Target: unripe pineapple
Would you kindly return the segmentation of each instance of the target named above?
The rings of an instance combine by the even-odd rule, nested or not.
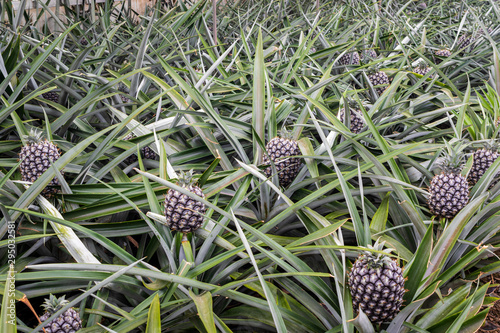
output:
[[[168,189],[165,199],[165,211],[164,209],[167,224],[172,231],[179,231],[184,233],[188,233],[196,230],[202,225],[206,208],[204,204],[178,191],[172,189]],[[179,180],[178,184],[184,188],[202,198],[204,198],[204,195],[200,187],[193,184],[192,179],[193,172],[191,171],[187,173],[181,172],[181,176]]]
[[[377,69],[375,69],[370,72],[367,76],[373,87],[378,86],[380,86],[381,87],[376,87],[375,90],[379,96],[387,89],[389,84],[390,84],[390,81],[386,73],[381,71]]]
[[[147,146],[144,147],[140,149],[142,155],[144,159],[158,160],[159,156],[154,152],[154,150]],[[130,156],[125,160],[125,163],[131,165],[129,164],[135,163],[138,159],[137,155],[135,154],[134,154]],[[133,133],[130,133],[122,139],[127,141],[133,138],[134,137]]]
[[[414,72],[423,76],[425,76],[432,68],[428,66],[427,65],[426,63],[422,61],[413,69]],[[432,74],[431,73],[430,78],[432,78],[436,75]]]
[[[42,97],[47,100],[57,103],[59,102],[59,94],[55,92],[51,91],[42,94]]]
[[[483,35],[484,35],[484,30],[481,28],[479,28],[476,34],[467,33],[467,32],[462,35],[458,40],[457,45],[458,45],[458,49],[463,50],[463,52],[467,52],[471,50],[470,49],[468,50],[469,46],[472,44]],[[492,28],[488,28],[488,33],[492,32]]]
[[[432,214],[437,216],[451,219],[457,215],[467,204],[469,200],[469,186],[466,178],[460,174],[464,157],[462,153],[463,147],[458,147],[453,150],[448,145],[448,152],[445,156],[444,162],[441,167],[442,170],[441,174],[435,175],[431,181],[429,191],[428,205]]]
[[[360,110],[359,109],[355,104],[349,105],[350,119],[350,129],[352,133],[357,134],[361,132],[361,131],[365,125],[364,118]],[[341,108],[339,112],[339,120],[343,123],[344,123],[345,113],[345,108]]]
[[[499,156],[497,149],[493,146],[488,145],[484,148],[476,150],[473,154],[473,163],[470,171],[468,175],[468,179],[470,186],[474,186],[489,168],[496,160]]]
[[[364,62],[369,62],[377,58],[377,54],[375,50],[371,49],[366,49],[368,50],[363,50],[360,54],[360,60]]]
[[[121,82],[120,81],[118,88],[118,90],[126,94],[129,94],[129,90],[127,86]],[[120,94],[120,97],[123,103],[129,103],[131,100],[126,96],[122,94]]]
[[[297,142],[292,138],[288,132],[282,130],[281,137],[276,137],[269,141],[266,147],[267,154],[264,155],[263,160],[263,164],[268,166],[264,171],[267,177],[271,177],[273,173],[272,167],[270,164],[270,159],[274,163],[278,176],[280,186],[285,187],[290,185],[299,173],[302,163],[300,158],[295,156],[301,155]]]
[[[423,76],[425,76],[432,68],[428,66],[427,65],[424,61],[421,61],[413,70],[414,72]],[[428,77],[432,79],[433,78],[436,76],[435,73],[433,73]],[[428,86],[427,84],[423,84],[422,87],[424,89]],[[418,96],[415,94],[410,95],[413,97]]]
[[[439,50],[435,52],[435,55],[439,57],[441,57],[440,58],[436,58],[436,63],[438,64],[442,62],[442,59],[439,59],[442,58],[448,58],[452,53],[448,48],[444,47]]]
[[[23,146],[19,154],[19,158],[21,161],[20,168],[23,181],[31,182],[35,182],[47,169],[51,167],[51,162],[54,163],[60,156],[59,150],[55,144],[43,138],[42,132],[32,129],[28,135],[23,137],[27,144]],[[42,192],[43,195],[49,197],[58,192],[57,189],[51,186],[59,185],[58,179],[54,178]]]
[[[79,314],[74,308],[70,308],[56,318],[52,320],[49,324],[44,327],[46,333],[74,333],[82,328],[82,322],[80,318]],[[57,298],[54,295],[50,294],[50,298],[45,300],[43,305],[45,312],[40,318],[42,322],[48,319],[52,315],[68,303],[64,296]]]
[[[379,324],[391,320],[398,313],[403,302],[403,298],[405,291],[402,271],[397,262],[385,254],[377,253],[370,251],[364,251],[355,262],[348,276],[348,280],[353,304],[354,311],[358,314],[360,308],[365,313],[372,323]],[[378,251],[382,251],[384,244],[377,241],[374,246],[368,245],[368,249]],[[382,252],[389,254],[393,249],[387,249]]]
[[[359,65],[360,63],[360,56],[358,52],[356,51],[352,52],[346,53],[340,57],[338,61],[339,65],[343,66],[352,65]]]

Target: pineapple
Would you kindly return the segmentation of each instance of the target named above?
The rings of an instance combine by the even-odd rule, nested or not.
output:
[[[72,333],[76,332],[82,328],[82,322],[78,313],[74,308],[70,308],[56,318],[52,320],[49,324],[44,327],[46,333]],[[43,305],[45,312],[40,318],[42,322],[46,320],[56,312],[70,302],[66,301],[64,296],[57,298],[50,293],[50,298],[45,300]]]
[[[159,157],[150,147],[146,146],[140,149],[142,156],[146,159],[157,160],[160,158]],[[130,156],[124,161],[129,165],[136,162],[139,158],[134,154]],[[129,140],[133,138],[135,136],[131,133],[128,134],[128,135],[123,138],[123,140]]]
[[[435,55],[439,57],[441,57],[440,58],[436,58],[436,61],[434,61],[438,64],[442,62],[442,59],[439,59],[442,58],[448,58],[452,53],[448,48],[444,47],[439,50],[435,52]]]
[[[403,302],[403,298],[405,291],[402,271],[397,262],[385,254],[377,253],[370,251],[365,251],[356,260],[348,276],[348,282],[352,298],[353,306],[356,313],[361,309],[374,324],[380,324],[386,321],[390,321],[398,313]],[[377,241],[374,246],[368,245],[368,250],[382,251],[384,244]],[[394,249],[385,249],[384,253],[389,253]]]
[[[421,61],[413,70],[414,72],[423,76],[425,76],[432,68],[428,66],[427,65],[424,61]],[[432,79],[433,78],[436,76],[435,73],[433,73],[428,77]],[[428,86],[427,84],[423,84],[422,87],[424,89]],[[411,97],[415,97],[417,96],[414,92],[411,96]]]
[[[468,181],[470,186],[474,186],[489,168],[496,160],[499,155],[495,145],[488,145],[484,148],[476,150],[473,154],[473,163],[470,171],[468,175]]]
[[[468,52],[467,50],[471,44],[472,44],[483,35],[484,35],[484,30],[481,28],[479,28],[476,34],[466,33],[465,33],[459,38],[457,43],[458,45],[458,49],[463,50],[463,52]],[[492,29],[488,28],[488,33],[490,33],[491,35]]]
[[[206,212],[206,206],[202,203],[192,198],[173,189],[168,189],[165,199],[165,211],[164,209],[167,225],[173,231],[179,231],[184,233],[188,233],[196,230],[202,225],[204,218],[203,214]],[[194,185],[192,181],[193,172],[192,170],[187,173],[181,172],[181,176],[179,180],[179,185],[191,192],[204,199],[204,195],[200,187]]]
[[[360,133],[363,128],[365,125],[364,119],[362,114],[355,104],[349,105],[350,117],[350,129],[352,133],[356,134]],[[339,112],[339,120],[344,123],[345,113],[345,108],[341,108]]]
[[[390,83],[390,81],[386,73],[378,70],[377,68],[376,70],[372,70],[372,72],[367,75],[369,80],[374,87],[377,86],[382,86],[380,87],[376,87],[375,90],[379,96],[385,91]]]
[[[371,49],[368,49],[361,52],[360,57],[361,61],[368,62],[372,61],[373,59],[377,58],[377,54],[375,50]]]
[[[273,170],[269,160],[271,159],[275,166],[278,175],[279,183],[282,187],[286,187],[290,185],[299,173],[302,164],[300,157],[294,157],[301,154],[297,142],[291,138],[290,133],[282,131],[281,135],[272,139],[267,143],[266,148],[267,153],[263,158],[263,164],[267,166],[264,171],[267,177],[271,177]]]
[[[42,97],[47,100],[51,101],[55,103],[58,103],[59,101],[59,94],[55,92],[51,91],[42,94]]]
[[[452,218],[456,216],[460,210],[466,206],[469,200],[469,187],[467,179],[460,174],[464,155],[461,152],[463,147],[459,146],[454,150],[447,144],[449,150],[445,157],[444,162],[441,166],[442,170],[441,174],[436,175],[432,178],[429,189],[428,205],[432,214],[439,217]]]
[[[121,82],[120,83],[118,89],[121,93],[122,92],[126,94],[129,94],[129,90],[127,86]],[[129,103],[131,100],[126,96],[122,94],[120,94],[120,97],[123,103]]]
[[[414,72],[423,76],[425,76],[432,68],[428,66],[427,65],[426,63],[422,61],[413,69]],[[432,74],[431,73],[430,78],[432,78],[436,75]]]
[[[60,156],[60,152],[55,144],[47,140],[43,140],[43,136],[42,132],[32,129],[28,135],[24,137],[27,144],[23,146],[19,154],[19,158],[21,161],[20,168],[23,181],[31,182],[35,182],[47,169],[51,167],[51,163],[55,162]],[[54,178],[42,192],[43,195],[49,197],[58,192],[57,189],[50,186],[59,185],[58,179]]]
[[[346,53],[340,57],[338,61],[339,65],[343,66],[352,65],[359,65],[360,63],[360,54],[357,51]]]

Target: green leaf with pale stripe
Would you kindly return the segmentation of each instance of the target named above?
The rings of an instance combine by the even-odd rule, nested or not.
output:
[[[156,333],[161,332],[161,322],[160,303],[158,293],[156,293],[152,302],[151,303],[148,314],[148,319],[146,328],[146,332],[149,333]]]
[[[0,312],[0,322],[2,326],[2,333],[17,333],[16,303],[15,282],[15,270],[14,265],[10,265],[7,275],[4,287],[3,293],[2,304]]]
[[[204,326],[208,333],[216,333],[217,331],[215,326],[213,309],[212,298],[211,293],[207,291],[200,295],[196,295],[191,289],[188,293],[193,300],[195,304],[200,318]]]
[[[265,142],[265,87],[266,79],[263,50],[262,31],[260,28],[259,30],[254,60],[253,84],[252,109],[253,109],[252,120],[252,125],[254,129],[254,135],[258,136],[261,142]],[[263,151],[257,140],[253,138],[254,163],[258,165],[262,162]]]

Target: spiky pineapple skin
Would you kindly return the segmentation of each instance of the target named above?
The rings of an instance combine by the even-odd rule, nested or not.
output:
[[[464,52],[466,52],[470,51],[469,47],[472,44],[483,35],[484,35],[484,31],[481,27],[475,35],[468,34],[466,33],[460,36],[460,37],[457,42],[458,48]],[[492,33],[492,29],[488,28],[488,33]]]
[[[46,333],[74,333],[82,328],[82,322],[79,315],[77,311],[71,308],[56,318],[52,320],[49,324],[44,327]],[[39,318],[42,322],[49,318],[52,314],[50,312],[46,312]]]
[[[446,58],[450,56],[451,56],[452,52],[449,50],[445,48],[446,49],[441,49],[435,52],[435,55],[439,57]],[[438,64],[442,62],[442,59],[436,57],[435,62]]]
[[[123,103],[129,103],[131,100],[129,98],[122,94],[119,95]]]
[[[302,163],[300,158],[293,156],[297,156],[301,154],[296,140],[279,137],[276,137],[270,140],[266,146],[267,155],[264,155],[263,160],[263,164],[268,166],[264,171],[267,177],[271,177],[273,170],[270,164],[270,158],[273,162],[277,172],[280,186],[285,187],[290,185],[299,173]]]
[[[44,93],[42,95],[43,98],[50,101],[57,103],[58,103],[59,99],[59,94],[55,92],[51,91],[50,92]]]
[[[128,88],[125,84],[121,83],[120,83],[118,87],[118,89],[121,93],[122,92],[126,94],[129,94],[130,92]],[[123,94],[121,94],[119,95],[123,103],[128,103],[131,101],[128,97]]]
[[[19,154],[19,158],[21,161],[20,168],[23,181],[31,182],[35,182],[47,169],[51,167],[51,161],[53,163],[59,159],[60,153],[56,145],[46,139],[38,142],[25,145],[21,148],[21,152]],[[60,185],[57,178],[53,178],[48,185],[42,192],[43,195],[49,197],[58,192],[56,188],[50,187]]]
[[[446,173],[442,173],[434,176],[431,181],[429,189],[429,194],[428,205],[432,214],[439,217],[452,218],[456,216],[460,210],[466,206],[469,200],[469,186],[466,178],[460,174],[454,173]]]
[[[146,159],[157,160],[160,158],[159,157],[150,147],[146,146],[140,149],[142,156]],[[136,154],[132,154],[134,155],[131,155],[125,160],[126,164],[132,164],[139,160]],[[127,141],[133,138],[134,137],[132,133],[131,133],[126,136],[122,139]]]
[[[348,281],[352,298],[354,311],[357,313],[359,308],[365,313],[372,323],[381,323],[391,320],[398,313],[403,301],[403,297],[405,292],[402,271],[398,264],[393,260],[389,260],[382,265],[384,266],[377,268],[370,268],[368,261],[365,256],[360,256],[354,264],[348,277]]]
[[[368,60],[377,58],[377,54],[375,50],[371,49],[368,49],[363,52],[361,52],[360,56],[360,60],[363,61],[365,61],[365,55],[367,56]]]
[[[468,175],[468,180],[470,185],[474,186],[484,174],[488,169],[496,160],[499,156],[499,153],[490,149],[483,148],[478,150],[473,153],[473,163],[470,171]]]
[[[362,130],[365,125],[364,119],[362,115],[360,110],[351,108],[350,111],[350,130],[355,134],[359,134]],[[344,123],[345,114],[345,110],[346,109],[342,108],[339,113],[339,120]]]
[[[346,53],[340,57],[338,61],[339,65],[343,66],[352,65],[359,65],[360,63],[360,55],[357,51],[353,51],[355,52]]]
[[[202,203],[191,198],[187,195],[172,189],[168,189],[165,199],[165,209],[164,211],[168,227],[172,230],[187,233],[197,230],[202,225],[204,218],[203,214],[206,212],[206,206]],[[202,191],[198,186],[192,185],[184,186],[187,190],[203,198],[205,197]]]
[[[413,71],[418,74],[422,75],[422,76],[426,75],[430,70],[431,72],[431,67],[427,66],[422,68],[417,66]],[[432,75],[431,76],[432,78]]]
[[[373,86],[384,85],[386,85],[381,87],[376,87],[375,90],[379,96],[387,89],[389,84],[390,84],[390,81],[386,73],[381,71],[377,71],[377,72],[370,74],[368,74],[368,78]]]

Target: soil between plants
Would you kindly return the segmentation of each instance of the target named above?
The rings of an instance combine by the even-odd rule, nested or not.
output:
[[[481,329],[476,332],[478,333],[491,333],[493,332],[500,333],[500,300],[494,303],[489,312],[484,324]],[[497,273],[485,278],[484,277],[483,282],[489,282],[492,284],[500,284],[500,273]],[[489,296],[496,297],[500,297],[500,287],[497,287],[489,293]]]

